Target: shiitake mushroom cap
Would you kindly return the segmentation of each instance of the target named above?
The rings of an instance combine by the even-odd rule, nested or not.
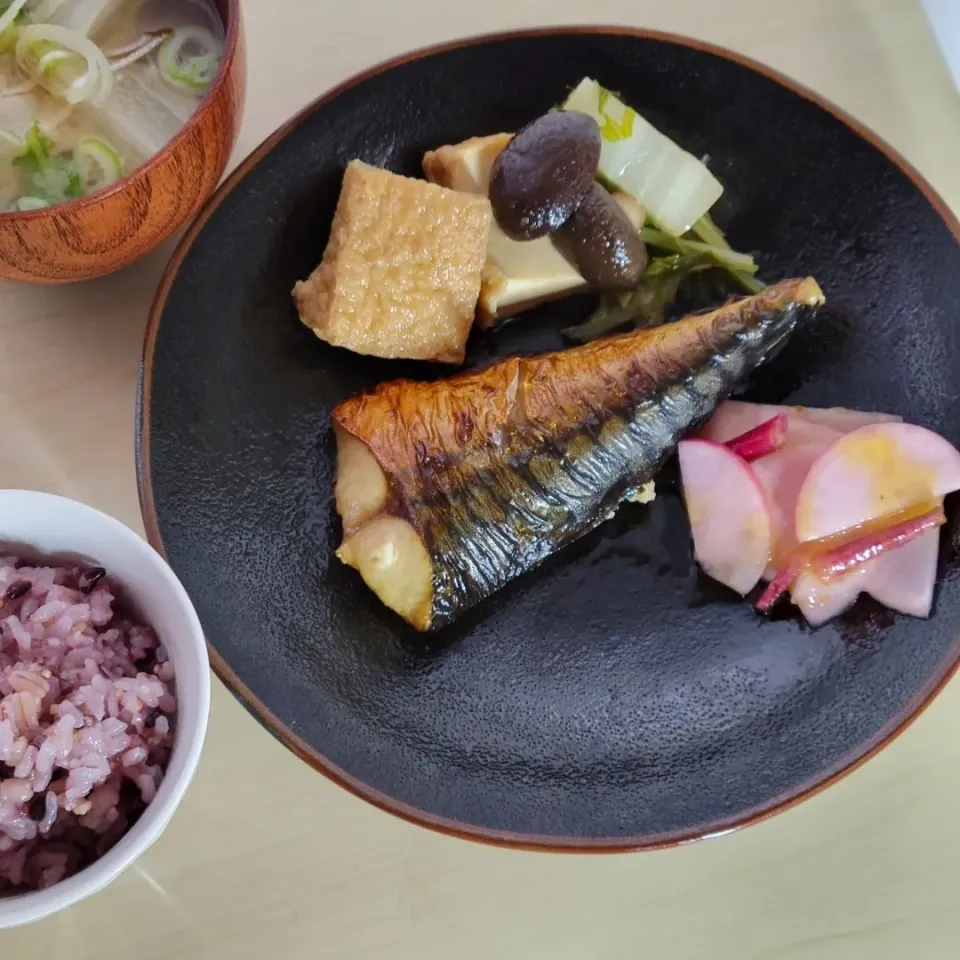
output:
[[[533,240],[556,231],[571,217],[591,188],[597,175],[601,148],[600,128],[594,118],[576,112],[556,110],[546,114],[522,128],[495,160],[491,173],[489,195],[497,222],[504,233],[516,240]]]

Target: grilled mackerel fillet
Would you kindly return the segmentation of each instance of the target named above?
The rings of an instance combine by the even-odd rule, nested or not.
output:
[[[338,447],[336,502],[345,534],[337,557],[358,571],[380,600],[421,631],[435,630],[610,517],[621,503],[653,478],[683,436],[703,423],[726,396],[781,346],[803,316],[823,303],[823,293],[812,278],[783,281],[751,297],[659,327],[611,337],[569,350],[528,357],[514,357],[437,382],[392,381],[343,403],[332,412]]]

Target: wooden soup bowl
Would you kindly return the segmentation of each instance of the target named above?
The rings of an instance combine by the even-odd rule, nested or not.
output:
[[[60,205],[29,212],[0,213],[0,279],[40,284],[60,284],[95,278],[114,272],[146,256],[194,217],[218,185],[236,142],[245,99],[246,81],[246,59],[240,0],[213,0],[226,28],[223,60],[217,77],[198,109],[184,127],[157,155],[103,191]]]

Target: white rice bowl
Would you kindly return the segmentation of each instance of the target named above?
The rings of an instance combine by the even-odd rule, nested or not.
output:
[[[0,775],[4,791],[0,807],[0,931],[48,917],[91,896],[111,883],[162,835],[186,793],[198,765],[209,717],[210,671],[204,634],[191,600],[164,558],[144,539],[112,517],[73,500],[34,491],[0,490],[0,721]]]

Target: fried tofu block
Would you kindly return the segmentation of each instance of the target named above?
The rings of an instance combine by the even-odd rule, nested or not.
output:
[[[396,174],[355,160],[347,166],[329,240],[322,262],[308,279],[295,285],[294,296],[301,319],[322,340],[358,353],[386,357],[462,363],[478,300],[492,219],[490,200]]]

